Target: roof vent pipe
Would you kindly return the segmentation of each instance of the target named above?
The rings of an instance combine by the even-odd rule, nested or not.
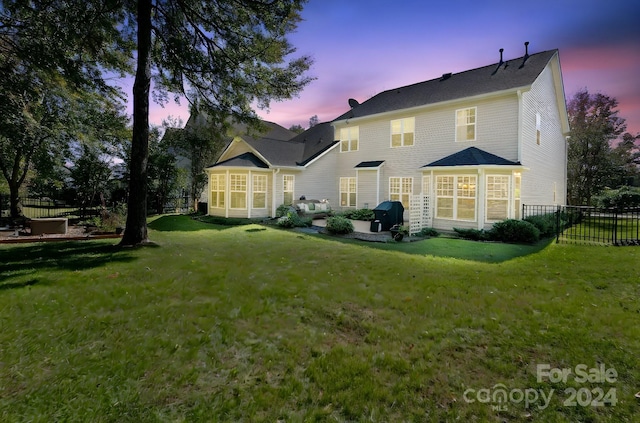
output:
[[[523,68],[525,64],[525,63],[530,56],[529,57],[528,48],[529,43],[528,41],[524,43],[525,47],[525,53],[522,64],[521,65],[519,68]]]
[[[498,71],[500,67],[504,63],[503,58],[503,53],[504,49],[502,48],[499,49],[500,55],[500,61],[497,66],[492,75],[495,75]],[[506,69],[506,66],[505,67]]]

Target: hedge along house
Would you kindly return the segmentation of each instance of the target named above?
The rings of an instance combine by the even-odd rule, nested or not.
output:
[[[497,221],[520,216],[521,204],[564,204],[566,199],[566,138],[569,130],[558,50],[553,50],[529,55],[526,44],[524,57],[504,61],[501,49],[499,63],[459,73],[446,73],[439,78],[382,92],[361,103],[349,99],[350,110],[329,123],[320,124],[295,137],[277,140],[268,134],[258,139],[236,138],[227,148],[218,162],[207,170],[210,175],[210,213],[223,216],[274,216],[277,205],[288,204],[303,195],[308,198],[327,199],[334,209],[373,207],[385,200],[402,201],[413,232],[428,225],[442,230],[456,227],[487,228]]]

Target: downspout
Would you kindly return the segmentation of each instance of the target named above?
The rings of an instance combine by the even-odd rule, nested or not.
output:
[[[230,185],[230,173],[228,169],[226,170],[225,181],[225,218],[229,218],[230,197],[229,193]]]
[[[280,172],[280,168],[278,168],[273,172],[272,183],[272,210],[271,217],[275,217],[276,215],[276,208],[277,210],[276,201],[276,182],[277,184],[276,177]]]
[[[248,208],[247,212],[247,216],[250,220],[251,216],[251,211],[253,207],[253,197],[252,193],[253,191],[252,174],[251,170],[248,171],[247,186],[247,204]]]
[[[522,134],[523,122],[522,124],[523,116],[523,95],[522,90],[517,90],[518,102],[518,146],[517,159],[519,163],[522,163],[522,144],[523,138]]]
[[[380,171],[382,166],[379,166],[376,171],[377,173],[377,178],[376,197],[376,207],[379,203],[380,205]]]

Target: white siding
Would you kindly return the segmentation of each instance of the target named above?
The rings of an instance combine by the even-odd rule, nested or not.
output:
[[[328,200],[330,205],[334,209],[339,206],[339,178],[347,176],[356,176],[354,170],[349,174],[339,174],[337,170],[339,149],[334,147],[331,151],[327,152],[323,157],[312,163],[303,171],[296,176],[296,190],[298,197],[304,194],[307,199]]]
[[[361,170],[361,169],[357,171],[357,208],[365,208],[365,204],[370,209],[374,208],[378,205],[377,200],[377,187],[382,185],[383,181],[381,179],[378,185],[378,170],[376,169]]]
[[[521,148],[522,152],[522,164],[530,169],[522,174],[522,203],[527,204],[566,204],[566,141],[562,131],[561,116],[556,99],[556,90],[551,69],[548,65],[534,83],[530,91],[523,93]],[[536,114],[540,114],[541,132],[540,145],[536,141]],[[554,199],[554,185],[557,193]]]

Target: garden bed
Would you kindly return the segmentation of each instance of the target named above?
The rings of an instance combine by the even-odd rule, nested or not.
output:
[[[66,234],[31,234],[28,229],[13,230],[0,230],[0,244],[17,243],[44,242],[60,241],[79,240],[113,238],[119,238],[123,235],[112,233],[104,233],[86,232],[85,227],[83,226],[68,226]]]

